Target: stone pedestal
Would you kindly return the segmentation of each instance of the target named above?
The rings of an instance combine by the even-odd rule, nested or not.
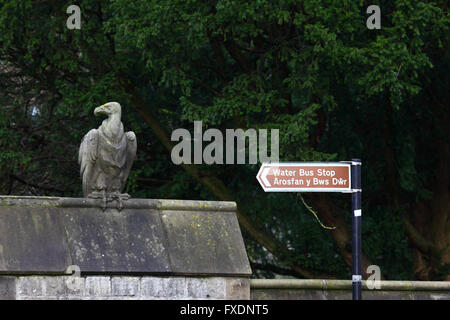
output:
[[[106,211],[100,210],[100,200],[80,198],[29,197],[0,196],[0,299],[250,299],[249,279],[251,271],[236,216],[236,203],[230,202],[168,200],[148,199],[131,199],[125,202],[123,211],[118,211],[115,202],[108,203]],[[81,271],[71,276],[67,275],[68,269]]]

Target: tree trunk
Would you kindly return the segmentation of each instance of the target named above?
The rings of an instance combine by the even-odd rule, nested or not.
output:
[[[308,197],[311,201],[313,205],[317,210],[317,212],[320,217],[327,225],[336,227],[336,229],[330,231],[333,239],[338,251],[351,272],[352,266],[352,239],[350,231],[350,227],[336,208],[336,207],[326,195],[318,193],[319,194],[310,194]],[[364,253],[362,255],[362,273],[363,279],[367,279],[368,275],[366,272],[367,268],[371,263]]]

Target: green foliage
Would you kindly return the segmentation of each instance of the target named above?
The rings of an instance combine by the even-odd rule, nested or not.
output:
[[[401,208],[412,208],[420,201],[430,202],[435,172],[430,168],[439,160],[432,142],[446,130],[440,119],[448,102],[448,82],[436,79],[448,79],[448,35],[449,21],[446,6],[437,1],[396,0],[378,2],[382,9],[382,30],[366,29],[366,2],[319,0],[248,1],[150,0],[78,0],[82,15],[82,30],[67,30],[65,9],[71,2],[2,0],[0,4],[0,169],[0,193],[81,196],[81,182],[78,175],[77,150],[84,133],[101,122],[91,115],[95,107],[108,101],[119,101],[123,107],[123,121],[126,128],[137,132],[138,157],[129,178],[127,191],[136,197],[197,199],[215,199],[212,193],[171,162],[169,154],[136,107],[137,95],[169,132],[180,127],[191,129],[193,120],[202,120],[205,127],[280,129],[280,156],[282,161],[336,161],[362,157],[364,198],[364,251],[389,279],[412,278],[412,253],[399,216],[393,215],[386,201],[392,196],[383,173],[390,164],[394,167],[394,189]],[[284,267],[293,262],[311,270],[347,278],[349,274],[329,231],[323,230],[292,194],[264,194],[255,179],[258,167],[253,165],[201,167],[222,180],[239,203],[257,223],[270,231],[295,254],[295,261],[280,261],[244,233],[251,261]],[[348,198],[338,194],[331,198],[338,214],[349,218]],[[274,276],[270,271],[261,271],[261,275]],[[427,133],[416,129],[422,125]]]

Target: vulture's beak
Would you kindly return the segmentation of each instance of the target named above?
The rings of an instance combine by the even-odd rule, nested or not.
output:
[[[105,106],[106,105],[104,105],[97,107],[94,111],[94,115],[97,116],[102,115],[106,115],[108,114],[106,109]]]

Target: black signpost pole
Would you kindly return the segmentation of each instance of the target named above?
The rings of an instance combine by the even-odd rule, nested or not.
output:
[[[287,163],[264,163],[261,167],[256,177],[258,181],[266,192],[335,192],[352,193],[352,294],[353,300],[362,300],[362,269],[361,216],[361,195],[362,191],[361,182],[361,166],[362,164],[360,159],[352,159],[352,161],[341,161],[346,164],[338,163],[315,163],[309,162]],[[294,175],[298,172],[299,179],[295,180]],[[280,175],[280,171],[285,173]],[[295,186],[293,181],[297,181]],[[350,178],[351,184],[348,183]]]
[[[361,159],[352,159],[351,166],[351,177],[352,199],[352,249],[352,296],[353,300],[362,300],[362,281],[361,236],[361,192],[362,194],[361,185]]]

